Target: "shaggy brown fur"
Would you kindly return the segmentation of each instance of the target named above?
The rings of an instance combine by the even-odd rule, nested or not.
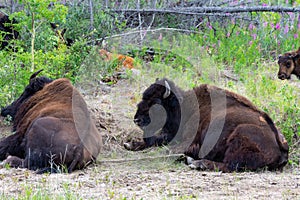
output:
[[[61,78],[48,83],[41,89],[37,91],[19,104],[14,104],[17,110],[13,123],[15,133],[0,141],[0,159],[3,160],[9,155],[11,156],[4,162],[16,167],[25,167],[33,170],[40,169],[42,172],[56,169],[62,166],[66,166],[69,173],[76,169],[81,169],[96,159],[100,151],[102,143],[101,136],[97,130],[94,123],[91,118],[85,102],[83,98],[67,79]],[[27,87],[32,89],[31,85],[35,82],[42,78],[34,78]],[[26,89],[21,96],[28,92]]]
[[[194,167],[200,169],[220,170],[224,172],[251,170],[255,170],[266,167],[270,170],[282,169],[288,160],[288,145],[284,137],[276,128],[273,122],[268,115],[254,106],[249,100],[244,97],[226,90],[205,84],[188,91],[183,91],[172,82],[166,79],[162,79],[151,85],[143,94],[143,99],[138,105],[138,109],[134,119],[135,123],[144,130],[144,137],[142,142],[133,142],[124,144],[128,150],[142,150],[151,146],[160,146],[166,144],[172,143],[176,145],[184,144],[185,145],[182,149],[186,156],[191,157],[188,161],[193,160],[190,164]],[[163,116],[161,111],[153,109],[154,105],[159,105],[166,111],[166,121],[160,131],[155,129],[148,128],[152,123],[158,119],[162,120]],[[217,127],[215,130],[210,127]],[[171,92],[167,92],[169,87]],[[190,139],[189,143],[184,143]]]
[[[298,78],[299,80],[300,78],[300,46],[299,49],[296,51],[288,52],[284,54],[279,56],[278,60],[279,70],[278,74],[278,78],[282,80],[286,79],[290,79],[292,74],[296,75]]]

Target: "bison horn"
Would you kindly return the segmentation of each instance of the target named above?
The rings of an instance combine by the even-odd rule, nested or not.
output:
[[[166,98],[170,95],[171,91],[170,86],[168,82],[168,81],[165,80],[165,86],[166,90],[163,96],[163,98]]]
[[[30,81],[34,78],[42,71],[44,70],[42,69],[32,74],[30,78]]]

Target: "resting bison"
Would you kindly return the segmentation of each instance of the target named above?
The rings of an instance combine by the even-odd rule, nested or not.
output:
[[[67,169],[68,173],[76,169],[80,169],[84,167],[95,160],[99,153],[102,143],[102,139],[93,122],[88,112],[86,103],[80,94],[71,84],[69,80],[62,78],[54,80],[44,77],[36,77],[39,71],[31,75],[29,84],[19,98],[10,105],[2,109],[1,114],[4,116],[11,115],[13,122],[13,134],[5,138],[0,141],[0,159],[14,167],[22,167],[34,170],[38,169],[40,173],[45,172],[54,172],[58,169]]]
[[[260,168],[267,168],[270,170],[282,169],[288,161],[288,144],[284,137],[276,128],[273,122],[267,114],[259,110],[248,100],[244,97],[226,90],[204,84],[189,91],[183,91],[172,82],[166,79],[158,80],[143,92],[142,100],[137,106],[137,111],[134,117],[134,121],[144,132],[143,141],[134,141],[124,144],[126,149],[135,151],[144,149],[153,146],[159,146],[169,144],[177,145],[184,144],[182,151],[187,156],[187,160],[190,165],[199,169],[219,170],[226,172],[250,170],[254,171]],[[159,126],[155,126],[155,123],[161,123],[160,121],[166,122]],[[184,142],[190,140],[188,143]]]
[[[300,78],[300,47],[297,51],[289,52],[279,56],[278,60],[279,70],[278,74],[278,78],[282,80],[286,79],[290,79],[292,74],[296,75],[298,78],[299,80]]]
[[[15,31],[11,25],[11,23],[16,23],[16,21],[14,20],[10,20],[8,16],[0,11],[0,30],[3,40],[1,43],[1,45],[0,49],[4,49],[9,44],[8,41],[13,39],[17,39],[19,34],[16,30]]]
[[[129,69],[133,69],[135,64],[134,62],[135,62],[133,58],[132,57],[120,54],[113,55],[113,53],[109,52],[108,51],[104,49],[100,49],[99,52],[100,56],[106,61],[110,61],[116,59],[117,59],[119,63],[118,64],[119,69],[121,67]]]

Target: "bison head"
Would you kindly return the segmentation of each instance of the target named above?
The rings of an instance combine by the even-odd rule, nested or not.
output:
[[[176,134],[179,126],[181,112],[180,107],[181,92],[179,88],[175,87],[174,83],[166,79],[158,80],[144,91],[141,102],[137,106],[137,111],[134,117],[134,123],[141,128],[144,132],[144,139],[153,136],[160,128],[162,132],[167,133]]]
[[[300,57],[300,55],[298,51],[296,52],[286,53],[283,55],[282,56],[280,55],[278,59],[279,70],[278,74],[278,78],[282,80],[286,79],[290,79],[296,67],[297,61]]]
[[[44,86],[49,83],[53,80],[46,77],[36,77],[38,73],[39,73],[43,70],[40,70],[38,71],[31,75],[29,82],[29,83],[25,88],[24,92],[22,93],[20,97],[11,104],[7,106],[1,110],[1,115],[5,117],[9,115],[10,115],[14,121],[14,119],[19,107],[28,99],[32,96],[37,92],[42,89],[43,89]]]
[[[0,43],[0,49],[4,49],[5,47],[9,45],[9,40],[17,39],[20,33],[15,30],[14,29],[13,25],[17,23],[15,19],[10,20],[8,15],[4,14],[5,13],[0,12],[0,30],[2,33],[0,34],[3,34],[3,39]]]

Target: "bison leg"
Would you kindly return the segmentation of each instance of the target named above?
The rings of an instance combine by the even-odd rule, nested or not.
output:
[[[83,158],[83,149],[82,145],[79,145],[75,147],[74,150],[74,158],[72,162],[68,168],[68,173],[70,173],[75,169],[83,167],[84,166],[80,166],[82,162]]]
[[[195,153],[199,152],[199,145],[191,145],[186,153],[187,156],[193,155],[191,156],[197,160],[190,162],[192,168],[200,169],[219,170],[226,172],[239,171],[243,171],[248,170],[253,171],[267,167],[269,169],[276,169],[283,165],[283,163],[287,161],[287,156],[283,155],[282,154],[275,138],[274,133],[271,129],[266,126],[262,127],[250,124],[241,124],[231,133],[226,142],[226,150],[223,155],[225,156],[221,162],[215,162],[215,157],[206,156],[205,159],[198,159]]]
[[[219,162],[217,162],[205,159],[197,160],[193,160],[191,157],[187,157],[187,163],[192,169],[203,170],[219,171],[226,172],[230,172],[227,167],[226,164]]]
[[[144,138],[144,141],[140,142],[141,141],[133,141],[129,143],[124,143],[124,147],[128,150],[135,151],[145,150],[144,149],[154,146],[159,146],[166,145],[169,143],[171,139],[170,139],[168,134],[160,134],[162,135],[157,135],[150,137]]]
[[[70,169],[72,171],[78,162],[78,157],[75,153],[76,146],[80,143],[80,139],[77,134],[72,123],[67,120],[62,123],[62,120],[57,118],[51,117],[42,117],[44,118],[39,118],[34,121],[33,124],[27,132],[26,137],[26,148],[25,167],[32,170],[43,169],[47,172],[47,168],[54,170],[66,167],[66,170],[73,163]]]
[[[18,158],[20,157],[12,156],[8,156],[1,164],[2,166],[9,165],[10,167],[19,168],[17,167],[24,168],[24,159]]]
[[[232,171],[240,171],[249,170],[253,171],[264,168],[271,170],[278,168],[287,162],[287,156],[281,152],[275,137],[275,133],[268,127],[262,127],[248,124],[244,124],[237,127],[236,129],[227,140],[227,145],[228,147],[225,153],[223,162],[227,164],[228,169]]]
[[[140,142],[142,141],[133,141],[125,143],[124,144],[125,149],[132,151],[140,151],[146,149],[147,147],[146,143],[144,141]]]
[[[20,134],[16,133],[14,134],[9,136],[5,138],[0,141],[0,160],[2,160],[6,159],[8,155],[16,156],[22,158],[24,157],[25,151],[23,143],[23,138]]]

